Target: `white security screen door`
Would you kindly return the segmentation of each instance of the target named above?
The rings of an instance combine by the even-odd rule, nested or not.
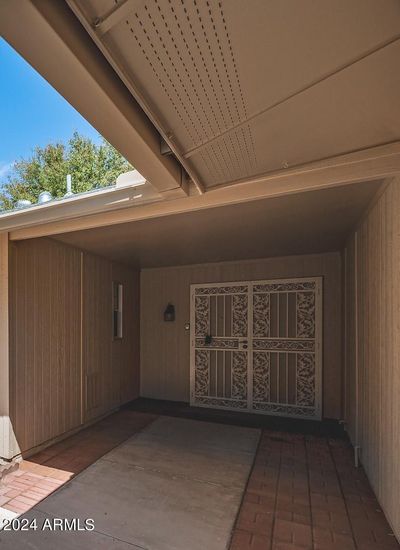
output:
[[[191,404],[197,406],[212,407],[286,416],[321,419],[322,313],[322,303],[321,278],[298,279],[191,285]]]
[[[191,404],[200,406],[219,407],[231,409],[248,409],[249,367],[249,311],[250,307],[248,291],[248,284],[242,284],[234,284],[195,286],[191,286]]]

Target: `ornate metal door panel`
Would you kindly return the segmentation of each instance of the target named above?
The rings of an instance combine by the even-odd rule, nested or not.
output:
[[[252,285],[252,301],[253,329],[252,342],[253,364],[253,399],[252,406],[254,411],[279,415],[321,419],[321,279],[303,279],[257,282]]]
[[[191,291],[191,405],[247,410],[259,413],[317,419],[321,417],[321,278],[314,278],[200,285],[193,285]]]
[[[248,339],[249,325],[249,302],[248,284],[221,284],[198,286],[192,286],[191,303],[191,404],[199,406],[217,407],[248,410],[249,377],[249,352]]]

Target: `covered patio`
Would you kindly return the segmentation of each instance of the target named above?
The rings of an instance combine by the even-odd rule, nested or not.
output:
[[[0,533],[2,547],[54,548],[54,535],[60,548],[140,548],[148,550],[346,549],[371,550],[397,548],[400,535],[400,402],[400,216],[399,2],[385,1],[292,2],[251,1],[251,10],[240,1],[41,0],[2,1],[0,5],[0,29],[6,40],[30,63],[135,167],[130,184],[1,213],[0,221],[0,506],[5,517],[94,519],[94,531]]]
[[[165,410],[165,404],[152,400],[140,400],[83,431],[23,461],[18,471],[7,476],[0,493],[2,516],[37,521],[38,529],[18,534],[18,544],[36,549],[67,548],[130,548],[192,550],[228,548],[232,550],[260,549],[265,550],[283,548],[329,550],[334,548],[380,550],[399,548],[362,468],[355,468],[350,444],[345,437],[332,436],[332,427],[327,425],[318,429],[310,423],[289,432],[265,428],[262,421],[259,428],[246,426],[251,419],[231,412],[219,418],[212,410],[203,409],[187,411],[179,404],[168,406],[171,416],[154,414],[156,410]],[[51,524],[55,517],[80,520],[82,531],[74,533],[62,529],[40,528]],[[15,548],[17,534],[4,531],[0,533],[2,548]],[[94,531],[83,531],[84,521],[94,519]],[[201,414],[205,420],[193,420],[195,414]],[[137,410],[154,410],[151,415]]]

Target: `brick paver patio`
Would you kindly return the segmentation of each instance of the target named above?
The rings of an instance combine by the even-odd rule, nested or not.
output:
[[[26,460],[22,461],[18,470],[7,475],[0,483],[0,507],[15,513],[19,515],[27,511],[73,477],[89,466],[112,449],[142,429],[155,419],[156,415],[133,412],[128,410],[123,410],[113,414],[108,417],[64,440],[49,447]]]
[[[230,550],[354,550],[387,550],[400,548],[371,489],[363,469],[354,467],[352,448],[343,440],[299,435],[263,430],[253,469],[251,473],[233,533]]]
[[[229,550],[391,550],[400,548],[371,489],[363,469],[354,467],[352,449],[345,440],[292,434],[264,429],[233,532]],[[19,515],[27,511],[73,477],[118,445],[151,423],[158,415],[128,410],[122,410],[104,419],[90,427],[52,446],[22,462],[20,469],[6,476],[0,484],[0,507]]]

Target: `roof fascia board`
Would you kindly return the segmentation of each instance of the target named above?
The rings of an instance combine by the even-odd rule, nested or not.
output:
[[[74,195],[66,199],[58,200],[54,200],[41,204],[37,204],[24,208],[11,210],[0,216],[0,231],[13,228],[23,227],[27,227],[41,223],[45,220],[47,224],[56,221],[69,220],[99,213],[120,209],[129,208],[133,205],[147,204],[156,201],[160,201],[160,194],[156,193],[150,185],[145,185],[138,187],[123,187],[119,189],[114,188],[101,190],[94,193],[88,193],[82,196],[78,195]]]
[[[262,176],[238,183],[236,185],[217,188],[202,195],[197,195],[179,199],[167,200],[121,210],[83,217],[72,220],[57,221],[45,224],[38,222],[34,226],[11,230],[10,240],[18,240],[106,226],[139,220],[222,206],[266,198],[339,186],[389,177],[400,173],[400,141],[390,144],[336,157],[324,162],[318,161],[301,167]],[[0,226],[0,231],[7,228]]]

